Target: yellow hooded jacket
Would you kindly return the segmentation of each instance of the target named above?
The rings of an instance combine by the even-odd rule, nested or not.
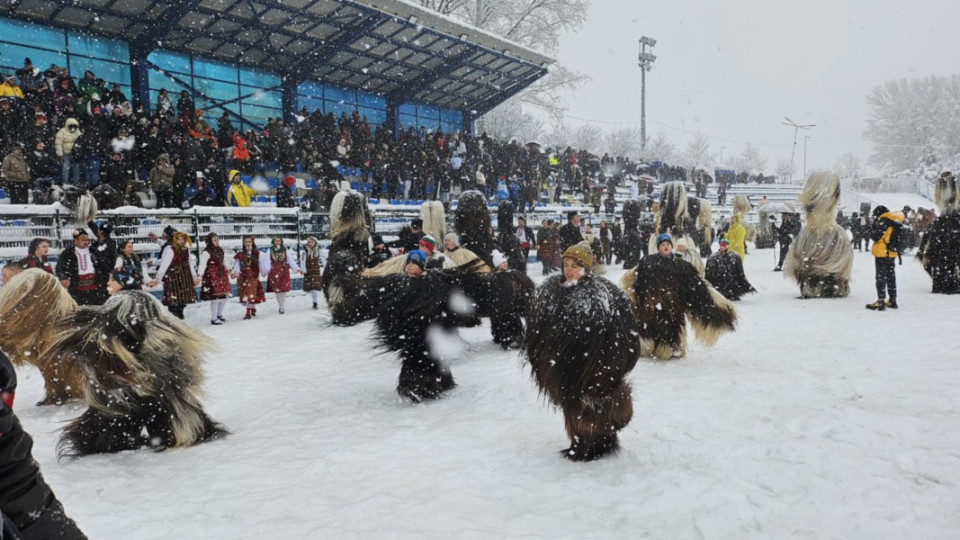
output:
[[[739,212],[732,216],[730,225],[726,236],[729,242],[729,250],[738,254],[742,261],[745,257],[745,245],[746,231],[742,223],[742,216]]]
[[[256,193],[253,189],[243,183],[239,177],[241,173],[237,170],[231,170],[228,175],[230,185],[227,197],[226,205],[233,207],[250,207],[251,199]]]
[[[893,248],[887,247],[893,232],[893,226],[887,226],[879,240],[876,240],[871,248],[871,253],[874,257],[881,258],[898,258],[898,253]],[[903,213],[898,211],[882,213],[877,219],[881,221],[885,219],[902,224],[906,221]]]

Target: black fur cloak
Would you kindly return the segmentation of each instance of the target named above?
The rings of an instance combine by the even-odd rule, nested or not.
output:
[[[343,301],[332,305],[331,310],[334,325],[351,326],[366,320],[375,319],[375,339],[379,347],[390,352],[398,352],[402,362],[397,391],[402,396],[415,402],[438,398],[445,392],[455,387],[454,379],[446,363],[451,358],[444,358],[442,348],[432,348],[428,336],[432,332],[456,333],[456,327],[478,325],[480,320],[472,314],[463,312],[451,298],[460,287],[461,280],[472,271],[471,264],[448,270],[428,270],[420,277],[412,277],[405,274],[393,274],[377,277],[343,276],[333,288],[342,290],[334,294],[342,295]]]
[[[458,204],[455,214],[455,227],[461,246],[473,252],[491,268],[495,268],[492,254],[494,249],[499,249],[491,234],[492,230],[490,216],[486,204],[486,200],[480,192],[475,190],[469,190],[462,193],[458,200]]]
[[[705,279],[719,292],[729,300],[735,301],[747,294],[756,292],[755,288],[746,279],[741,259],[737,254],[731,251],[719,252],[710,257],[707,261],[705,269]]]
[[[367,267],[371,259],[370,213],[362,194],[355,192],[338,192],[331,206],[331,243],[328,254],[326,266],[323,270],[321,286],[328,304],[337,301],[330,296],[330,288],[336,278],[346,275],[357,275]]]
[[[647,248],[643,241],[639,230],[641,215],[641,206],[639,202],[635,200],[629,200],[624,203],[623,210],[624,231],[623,244],[621,250],[621,257],[623,260],[623,269],[629,269],[634,268],[639,262]]]
[[[477,317],[490,317],[493,341],[506,349],[520,344],[524,334],[523,318],[526,314],[536,285],[526,274],[516,270],[498,272],[478,273],[462,277],[460,285],[467,297],[472,300],[476,308]]]
[[[511,201],[505,200],[500,202],[498,209],[498,229],[499,233],[497,239],[501,252],[505,255],[508,261],[509,268],[526,273],[526,259],[519,240],[513,225],[514,219],[514,206]]]
[[[934,198],[940,214],[923,235],[917,255],[933,282],[932,292],[942,294],[960,294],[960,193],[955,175],[945,171],[938,179],[935,188]]]
[[[686,320],[688,316],[699,341],[707,345],[713,345],[723,333],[734,330],[737,314],[734,306],[702,278],[691,264],[677,258],[652,255],[641,260],[636,269],[632,286],[637,307],[637,327],[643,347],[641,353],[664,360],[674,357],[684,357],[686,348]]]
[[[614,285],[602,277],[587,274],[575,283],[567,283],[563,275],[550,277],[537,288],[528,317],[528,330],[522,349],[531,365],[533,375],[541,392],[556,406],[563,410],[566,430],[572,446],[562,454],[573,461],[588,461],[618,450],[617,432],[628,424],[633,414],[630,385],[623,379],[634,367],[639,354],[639,346],[634,328],[635,313],[628,297]]]

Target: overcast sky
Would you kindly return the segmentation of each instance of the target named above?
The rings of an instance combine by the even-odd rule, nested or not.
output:
[[[647,137],[652,137],[662,130],[681,152],[692,135],[683,130],[711,136],[711,152],[718,154],[724,145],[724,158],[740,152],[747,141],[756,145],[767,160],[767,173],[773,172],[777,159],[790,157],[794,129],[781,124],[786,116],[800,124],[816,124],[807,143],[807,169],[831,168],[839,156],[849,151],[866,162],[872,147],[862,136],[868,111],[865,98],[872,88],[886,80],[951,74],[960,71],[960,1],[954,0],[803,0],[799,1],[759,0],[710,1],[698,0],[594,0],[583,30],[563,36],[559,61],[593,79],[568,96],[570,124],[583,123],[572,116],[589,119],[604,128],[640,120],[640,69],[636,66],[641,34],[656,39],[654,68],[647,75]],[[799,134],[796,158],[798,176],[802,171],[804,131]]]

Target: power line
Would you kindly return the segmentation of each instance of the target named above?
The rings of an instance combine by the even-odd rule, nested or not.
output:
[[[678,127],[653,120],[649,120],[650,123],[666,128],[690,134],[700,134],[710,139],[727,142],[742,144],[750,144],[755,146],[759,146],[779,148],[786,148],[788,145],[783,145],[767,143],[757,143],[750,141],[745,141],[703,134],[702,132]],[[564,113],[564,117],[587,122],[611,125],[639,125],[639,122],[627,121],[609,121],[585,118]]]

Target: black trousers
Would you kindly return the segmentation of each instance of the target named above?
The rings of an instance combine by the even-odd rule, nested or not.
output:
[[[780,242],[780,254],[779,261],[777,267],[781,269],[783,265],[791,244],[790,242]]]
[[[25,182],[7,182],[7,188],[11,202],[11,204],[28,204],[29,190],[30,183]]]
[[[896,264],[896,258],[878,257],[875,258],[876,278],[876,284],[878,299],[882,299],[888,298],[895,301],[897,297],[896,276],[895,272]]]

